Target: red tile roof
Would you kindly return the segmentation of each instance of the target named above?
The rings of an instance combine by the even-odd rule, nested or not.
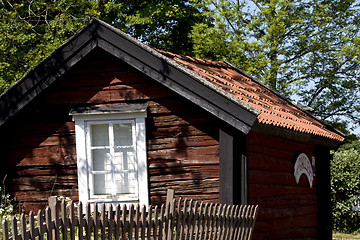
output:
[[[335,131],[330,130],[326,125],[312,116],[253,79],[247,76],[231,65],[225,62],[197,59],[157,50],[161,53],[187,69],[194,74],[222,89],[231,94],[240,100],[255,108],[261,112],[258,116],[258,122],[263,124],[275,126],[293,130],[299,132],[325,137],[337,141],[343,141],[344,137]]]

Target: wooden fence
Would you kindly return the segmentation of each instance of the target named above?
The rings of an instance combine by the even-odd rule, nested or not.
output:
[[[92,208],[90,204],[86,205],[84,214],[81,201],[76,207],[72,201],[67,204],[64,200],[58,205],[56,201],[44,210],[39,210],[36,216],[31,212],[27,217],[22,213],[18,222],[14,216],[9,224],[5,219],[2,224],[3,228],[3,240],[13,240],[44,239],[55,240],[62,239],[66,240],[81,239],[137,239],[182,239],[186,240],[195,239],[251,239],[258,208],[257,206],[243,206],[211,204],[184,199],[172,200],[169,193],[166,205],[148,207],[136,205],[116,205],[115,210],[111,204],[107,208],[103,203],[98,210],[98,204],[94,204]],[[11,235],[9,231],[9,225],[11,225]]]

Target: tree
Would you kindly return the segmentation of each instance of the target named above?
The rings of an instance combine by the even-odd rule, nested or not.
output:
[[[0,1],[0,46],[1,50],[0,57],[0,93],[24,75],[30,69],[36,65],[70,37],[79,29],[84,26],[94,17],[101,19],[117,27],[144,42],[154,47],[179,53],[188,54],[192,47],[191,39],[187,36],[195,23],[203,21],[204,17],[194,5],[184,0],[151,0],[147,1],[113,0],[58,0],[54,1],[46,0],[42,1],[22,0],[15,3],[8,1]]]
[[[146,1],[142,0],[125,0],[121,1],[99,1],[99,18],[107,22],[149,45],[153,47],[181,54],[191,54],[192,48],[192,43],[189,34],[194,24],[205,21],[205,17],[201,13],[201,8],[197,6],[190,1],[180,0],[150,0]]]
[[[323,119],[333,122],[345,120],[358,126],[360,121],[360,84],[359,80],[360,60],[360,21],[359,1],[353,0],[303,0],[299,1],[291,0],[211,0],[204,3],[203,7],[207,7],[208,23],[199,23],[194,26],[191,36],[194,42],[194,52],[197,57],[229,61],[279,93],[314,109],[313,113]]]
[[[0,92],[7,88],[17,80],[28,70],[49,54],[58,46],[73,34],[88,21],[85,17],[85,10],[90,7],[90,2],[76,1],[69,3],[65,0],[56,2],[34,1],[24,1],[19,3],[1,2],[0,15],[0,46],[1,50],[0,61]]]

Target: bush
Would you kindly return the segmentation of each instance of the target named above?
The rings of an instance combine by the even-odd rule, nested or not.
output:
[[[15,200],[9,195],[11,194],[6,193],[4,184],[5,178],[0,186],[0,195],[1,193],[0,202],[0,215],[1,223],[5,218],[8,222],[9,227],[10,225],[12,216],[16,215],[15,214]],[[2,235],[2,225],[0,228],[0,235]]]
[[[7,218],[5,219],[9,220],[8,218],[14,214],[14,208],[13,201],[11,198],[9,194],[5,193],[4,188],[3,186],[0,186],[1,199],[0,200],[0,218],[2,219]]]
[[[346,233],[352,233],[360,230],[359,221],[360,213],[352,211],[354,196],[360,194],[360,156],[359,145],[355,145],[354,143],[342,146],[336,153],[335,151],[333,159],[331,162],[331,184],[332,200],[333,224],[334,230]]]

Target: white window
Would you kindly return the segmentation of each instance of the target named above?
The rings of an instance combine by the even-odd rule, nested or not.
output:
[[[75,121],[77,159],[79,186],[79,200],[83,202],[100,202],[123,203],[138,203],[148,205],[148,185],[145,134],[145,121],[147,105],[141,104],[132,104],[130,105],[106,106],[99,106],[75,109],[70,112]]]

